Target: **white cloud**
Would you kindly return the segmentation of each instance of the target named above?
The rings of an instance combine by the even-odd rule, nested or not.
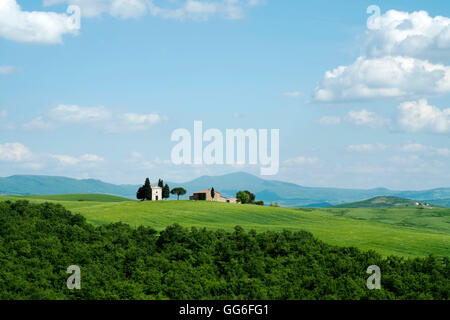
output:
[[[46,166],[50,166],[55,167],[55,162],[56,160],[56,165],[64,167],[72,166],[72,167],[76,166],[79,168],[93,168],[104,162],[103,158],[94,154],[85,154],[78,157],[58,154],[38,153],[33,152],[21,143],[16,142],[14,143],[8,143],[0,144],[0,162],[5,162],[14,163],[23,168],[35,170],[41,169]]]
[[[2,0],[0,3],[0,37],[19,42],[26,42],[44,44],[49,44],[62,43],[62,36],[68,34],[77,35],[80,28],[78,13],[74,7],[69,7],[68,12],[73,14],[71,15],[49,12],[31,11],[33,12],[22,11],[16,0]]]
[[[323,116],[319,121],[320,124],[325,125],[336,125],[341,123],[341,118],[337,116]]]
[[[110,15],[126,19],[127,18],[137,18],[142,16],[147,13],[147,8],[146,4],[144,0],[111,0]]]
[[[412,144],[408,144],[401,147],[401,151],[406,152],[420,152],[424,151],[428,149],[429,148],[421,144],[413,143]]]
[[[351,145],[347,147],[347,151],[352,152],[368,152],[381,151],[387,149],[387,146],[379,143],[380,144],[365,144],[355,145]]]
[[[53,129],[65,124],[78,124],[82,125],[89,124],[91,125],[101,123],[107,121],[111,118],[111,113],[104,107],[81,107],[74,105],[66,105],[62,104],[50,110],[45,116],[39,116],[24,125],[24,128],[28,130],[39,129]]]
[[[84,154],[86,155],[82,155],[80,158],[81,161],[92,162],[103,162],[104,160],[103,158],[98,156],[94,154]]]
[[[25,130],[33,130],[37,129],[40,130],[47,129],[51,129],[56,124],[52,124],[49,120],[48,122],[41,116],[35,118],[29,122],[28,122],[22,125]]]
[[[284,161],[285,164],[290,165],[313,165],[317,163],[318,161],[317,157],[310,157],[298,156],[300,157],[292,158],[288,159]]]
[[[92,17],[98,16],[108,11],[110,7],[110,0],[44,0],[43,3],[44,6],[50,6],[58,4],[65,4],[76,5],[80,7],[81,9],[82,16],[87,18]]]
[[[295,99],[301,96],[302,93],[299,91],[295,91],[291,92],[287,92],[283,94],[283,96]]]
[[[15,143],[8,143],[0,144],[0,161],[11,162],[20,162],[28,160],[32,158],[33,154],[29,149],[22,144],[17,142]]]
[[[86,154],[79,157],[75,157],[66,155],[56,155],[50,154],[49,157],[58,161],[58,163],[64,166],[74,166],[76,165],[86,167],[92,167],[97,165],[103,162],[104,160],[103,158],[97,155],[91,154]]]
[[[450,149],[448,148],[436,148],[436,152],[438,155],[445,156],[450,156]]]
[[[27,148],[27,147],[20,143],[15,142],[13,143],[8,143],[0,144],[0,162],[5,162],[9,166],[13,165],[28,169],[35,170],[41,169],[43,167],[43,163],[34,161],[39,157]]]
[[[0,75],[7,75],[13,73],[15,71],[15,67],[11,66],[0,66]],[[1,25],[1,21],[0,23]]]
[[[450,67],[439,64],[432,64],[426,61],[399,56],[395,57],[389,57],[370,59],[359,57],[356,62],[349,66],[341,66],[331,71],[327,71],[324,77],[315,90],[314,98],[318,101],[325,102],[329,102],[372,99],[375,98],[414,97],[418,95],[423,95],[427,96],[448,93],[450,92]]]
[[[78,164],[79,160],[77,158],[66,155],[50,155],[50,157],[59,161],[59,163],[60,163],[64,165],[74,165]]]
[[[420,153],[428,155],[449,156],[450,154],[450,149],[448,148],[440,148],[432,146],[426,146],[421,144],[415,143],[410,143],[412,144],[407,144],[400,147],[400,151],[408,153]]]
[[[450,132],[450,108],[442,110],[436,107],[429,105],[427,99],[422,99],[418,101],[403,102],[398,108],[398,122],[400,127],[405,130],[410,132],[427,131],[438,133],[446,133]]]
[[[450,132],[450,108],[444,109],[440,109],[434,106],[429,105],[427,99],[423,99],[416,101],[412,101],[401,103],[398,107],[398,111],[396,119],[385,118],[375,113],[365,109],[349,111],[343,119],[346,122],[359,126],[365,126],[373,128],[386,128],[410,132],[421,132],[419,131],[438,133],[446,133]],[[342,118],[335,116],[324,116],[318,121],[323,125],[336,125],[341,123]]]
[[[363,54],[353,64],[346,66],[340,66],[331,71],[327,71],[315,90],[314,100],[324,102],[332,102],[375,99],[380,98],[410,98],[425,97],[450,93],[450,67],[437,63],[450,58],[450,19],[442,16],[432,17],[425,11],[414,12],[410,13],[391,10],[378,17],[371,17],[368,22],[368,28],[365,32]]]
[[[384,126],[389,123],[389,119],[386,119],[380,116],[373,112],[368,111],[368,110],[363,109],[357,111],[353,110],[348,113],[345,120],[355,125],[362,126],[368,126],[373,128],[380,127]]]
[[[155,125],[167,119],[166,117],[155,113],[146,114],[130,113],[120,114],[122,113],[115,113],[103,106],[97,107],[82,107],[75,105],[66,105],[62,104],[50,110],[47,114],[35,118],[29,122],[24,124],[23,127],[28,130],[41,129],[54,129],[69,124],[86,125],[104,130],[109,132],[146,130]]]
[[[125,19],[130,18],[137,18],[147,14],[147,9],[146,0],[44,0],[44,6],[51,6],[57,4],[65,3],[79,6],[81,8],[83,17],[89,18],[99,16],[103,14],[109,14],[113,16]]]
[[[111,117],[110,112],[104,107],[80,107],[76,105],[60,105],[50,111],[49,114],[50,119],[56,121],[70,123],[76,123],[95,122],[107,120]]]
[[[450,19],[442,16],[431,17],[426,11],[417,11],[411,13],[391,10],[370,22],[369,28],[367,29],[365,37],[365,50],[367,55],[372,57],[395,56],[407,56],[425,59],[438,59],[443,57],[450,58]]]
[[[34,162],[26,162],[21,166],[27,169],[36,170],[42,169],[45,166],[44,163]]]
[[[185,1],[182,6],[168,8],[155,5],[155,1],[151,0],[149,2],[149,7],[150,13],[154,16],[159,16],[166,19],[171,19],[184,20],[188,19],[197,20],[206,20],[215,15],[220,15],[230,19],[239,19],[243,17],[245,9],[253,7],[263,3],[263,1],[253,0],[233,0],[211,1],[189,0]]]
[[[137,18],[149,14],[166,19],[188,20],[186,19],[199,20],[206,20],[215,15],[220,15],[230,19],[239,19],[243,17],[245,9],[254,7],[265,2],[261,0],[220,0],[212,1],[196,0],[174,1],[168,1],[163,5],[158,5],[154,0],[44,0],[44,5],[50,6],[56,4],[65,3],[77,5],[82,9],[82,13],[84,17],[94,17],[106,14],[121,18]]]
[[[352,110],[348,112],[346,116],[342,118],[338,116],[330,116],[332,115],[323,116],[319,121],[320,124],[329,126],[330,125],[338,125],[344,121],[348,123],[359,126],[365,126],[373,128],[385,127],[390,125],[391,120],[387,118],[382,117],[373,112],[363,109],[361,110]]]
[[[161,122],[165,119],[163,117],[156,113],[148,114],[127,113],[123,115],[124,124],[128,126],[130,130],[143,130],[147,129],[152,126]]]

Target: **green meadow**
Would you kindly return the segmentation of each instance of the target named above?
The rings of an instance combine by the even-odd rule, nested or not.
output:
[[[277,231],[285,229],[309,231],[318,238],[330,244],[342,246],[354,246],[364,250],[372,249],[385,256],[394,255],[409,257],[426,256],[430,254],[443,257],[450,257],[450,209],[446,208],[423,209],[415,208],[331,208],[309,209],[267,207],[222,203],[187,201],[172,201],[142,202],[106,195],[59,195],[57,196],[8,196],[0,197],[0,201],[25,199],[31,202],[54,202],[59,203],[71,211],[83,215],[91,224],[98,225],[120,222],[136,227],[143,225],[159,230],[175,223],[188,227],[231,230],[238,225],[248,230],[264,231],[271,230]]]

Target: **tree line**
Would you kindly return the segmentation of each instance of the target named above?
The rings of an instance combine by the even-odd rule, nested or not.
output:
[[[247,300],[270,299],[351,299],[431,299],[448,300],[450,293],[450,261],[448,257],[440,258],[432,256],[410,259],[394,256],[384,257],[373,251],[363,252],[356,248],[330,245],[318,240],[309,233],[302,231],[270,231],[258,233],[237,227],[232,231],[185,228],[178,225],[172,225],[159,232],[151,228],[141,226],[134,228],[122,223],[110,224],[96,227],[86,222],[85,218],[78,214],[72,214],[61,205],[52,203],[32,204],[26,201],[0,202],[0,299],[189,299],[242,299]],[[370,290],[366,287],[367,269],[371,265],[380,266],[382,273],[380,290]],[[81,273],[81,290],[69,290],[66,285],[67,268],[72,265],[80,266]]]

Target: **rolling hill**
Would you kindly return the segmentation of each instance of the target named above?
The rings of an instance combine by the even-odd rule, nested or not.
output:
[[[57,200],[49,200],[38,197],[0,197],[0,201],[9,200],[27,199],[32,202],[41,203],[48,201],[59,203],[74,213],[81,213],[91,224],[98,225],[120,222],[127,223],[133,227],[146,226],[159,230],[176,223],[186,227],[233,230],[237,224],[247,230],[253,229],[257,231],[306,230],[327,243],[342,246],[354,246],[366,250],[372,249],[384,255],[397,255],[409,257],[426,256],[432,253],[438,256],[450,256],[450,209],[440,208],[429,210],[421,210],[417,208],[365,208],[361,209],[327,208],[318,209],[306,208],[282,208],[197,201],[162,201],[154,202],[124,201],[116,202],[78,201],[81,195],[71,195],[66,198],[62,196]]]
[[[345,204],[334,206],[336,208],[373,208],[406,207],[417,207],[417,201],[398,197],[388,196],[381,196],[379,197],[375,197],[370,199],[352,203]]]
[[[136,186],[128,185],[116,185],[93,179],[86,179],[80,180],[71,178],[54,176],[15,175],[10,177],[0,178],[0,194],[11,195],[40,195],[73,194],[87,193],[102,194],[107,194],[130,197],[135,195],[136,191]]]
[[[196,191],[207,189],[213,186],[224,195],[228,197],[234,196],[238,190],[248,190],[256,194],[257,199],[267,202],[276,201],[285,206],[306,207],[326,207],[359,201],[379,196],[390,196],[413,199],[430,202],[441,201],[442,205],[450,205],[450,188],[443,188],[420,191],[395,191],[383,188],[369,189],[351,189],[306,187],[291,183],[273,180],[265,180],[253,175],[242,172],[238,172],[220,176],[205,176],[183,183],[174,183],[166,181],[171,187],[183,186],[188,192],[184,199],[187,199],[188,195]],[[0,179],[0,194],[9,195],[33,195],[87,193],[94,193],[115,195],[134,199],[138,185],[116,185],[92,179],[81,180],[63,177],[17,175]]]

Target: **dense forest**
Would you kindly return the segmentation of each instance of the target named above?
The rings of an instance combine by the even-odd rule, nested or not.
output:
[[[185,229],[178,225],[171,226],[160,232],[144,227],[135,228],[119,223],[96,227],[90,224],[80,215],[70,213],[62,206],[55,204],[31,204],[25,201],[9,202],[0,202],[0,299],[449,299],[450,289],[450,262],[448,258],[440,259],[433,257],[410,259],[395,257],[384,258],[372,251],[363,252],[355,248],[336,247],[317,240],[310,233],[289,231],[256,233],[236,227],[233,233],[221,230]],[[368,290],[366,285],[368,265],[377,265],[382,269],[381,290]],[[81,290],[69,290],[65,284],[69,275],[66,271],[69,265],[78,265],[81,269]]]

